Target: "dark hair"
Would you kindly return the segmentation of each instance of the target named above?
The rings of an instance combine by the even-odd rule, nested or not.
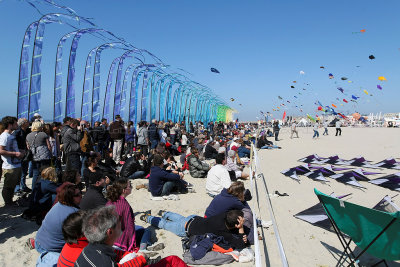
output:
[[[46,123],[45,125],[44,123],[43,131],[50,137],[54,137],[54,133],[53,128],[50,124]]]
[[[244,215],[243,211],[239,210],[231,210],[227,212],[225,216],[225,223],[228,229],[234,229],[235,227],[238,223],[238,217],[244,217]]]
[[[88,213],[84,210],[80,210],[76,212],[69,215],[64,221],[62,227],[62,231],[65,242],[71,244],[75,243],[76,245],[78,239],[84,236],[82,229],[82,227],[84,216]]]
[[[156,154],[155,156],[154,154],[153,165],[154,166],[161,166],[163,164],[164,160],[163,156],[162,156],[158,154]]]
[[[74,207],[75,205],[74,201],[75,191],[76,189],[80,190],[77,185],[71,184],[66,184],[61,190],[58,195],[58,199],[61,204]]]
[[[216,164],[222,164],[225,159],[225,154],[223,153],[218,153],[216,157]]]
[[[64,125],[65,124],[71,121],[72,118],[67,116],[67,118],[66,116],[63,120]]]
[[[15,117],[10,116],[7,116],[3,117],[1,122],[6,130],[10,124],[13,125],[16,121],[17,123],[17,118]]]
[[[97,155],[96,153],[91,155],[90,155],[85,162],[85,166],[88,167],[93,163],[96,163],[97,161]]]
[[[62,180],[63,184],[65,182],[69,182],[75,184],[76,182],[76,178],[78,174],[78,171],[76,170],[65,170],[62,175]]]
[[[123,190],[127,187],[128,183],[128,180],[126,179],[120,179],[116,181],[112,184],[112,185],[108,187],[107,192],[107,199],[108,199],[112,202],[116,202],[119,198],[123,192]]]
[[[193,149],[192,147],[190,151],[192,155],[193,154],[200,152],[198,150],[198,149],[193,147]]]
[[[244,183],[241,181],[234,181],[227,190],[227,192],[231,195],[235,196],[241,200],[242,201],[244,201],[244,194],[245,190]]]

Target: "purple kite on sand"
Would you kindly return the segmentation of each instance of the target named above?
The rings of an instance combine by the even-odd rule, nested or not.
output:
[[[281,172],[283,174],[291,178],[299,181],[300,180],[297,175],[298,173],[299,175],[304,174],[310,172],[310,170],[304,165],[299,165],[299,166],[288,169]]]
[[[299,159],[298,161],[306,163],[311,163],[315,161],[315,160],[326,159],[321,157],[320,158],[317,154],[313,154],[311,155],[310,155],[306,157]]]
[[[370,181],[369,182],[376,185],[393,190],[398,191],[400,191],[400,173],[394,173],[396,174],[392,174],[381,177]]]
[[[328,158],[323,159],[316,161],[312,162],[314,163],[319,164],[339,164],[344,161],[341,159],[336,155],[334,156],[332,156]]]
[[[327,167],[321,166],[313,166],[309,164],[309,169],[315,170],[319,170],[323,175],[328,176],[334,175],[335,173],[332,168],[331,165],[325,166]]]
[[[313,179],[314,180],[325,182],[329,181],[324,177],[324,173],[323,173],[320,168],[319,170],[317,170],[313,171],[303,174],[309,178]]]
[[[371,166],[370,163],[370,161],[368,161],[363,157],[359,157],[349,160],[346,161],[344,160],[335,164],[342,165],[352,166],[361,167],[367,167]]]
[[[381,168],[396,169],[400,169],[400,162],[398,162],[393,158],[389,158],[374,164],[370,164],[375,168]]]
[[[352,177],[356,179],[358,181],[371,181],[366,176],[364,176],[370,174],[367,172],[364,173],[362,169],[355,169],[357,170],[353,170],[338,174],[336,174],[329,177],[333,179],[344,178],[348,178]],[[371,174],[378,174],[376,173],[370,173]]]

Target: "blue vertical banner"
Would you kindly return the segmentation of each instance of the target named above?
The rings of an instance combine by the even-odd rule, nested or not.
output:
[[[21,52],[19,71],[18,89],[17,112],[17,118],[24,118],[22,117],[28,118],[29,100],[29,67],[30,59],[29,54],[31,43],[30,45],[31,40],[32,32],[37,30],[36,29],[39,21],[35,21],[28,26],[25,33],[22,45]]]
[[[124,75],[121,93],[120,109],[120,113],[121,117],[125,120],[128,119],[129,121],[129,108],[128,110],[128,114],[125,115],[126,99],[126,97],[128,89],[128,80],[129,76],[132,72],[138,65],[139,64],[131,64],[126,70]]]
[[[164,84],[164,85],[161,89],[159,100],[159,120],[166,121],[167,121],[167,118],[165,114],[166,114],[168,106],[167,105],[166,101],[166,97],[169,93],[175,81],[171,80]]]
[[[91,121],[91,93],[93,90],[91,86],[91,79],[92,61],[97,49],[93,48],[89,53],[87,57],[85,67],[84,74],[84,78],[82,94],[81,112],[81,116],[80,114],[82,120]]]
[[[106,87],[104,100],[103,111],[102,117],[105,118],[110,121],[110,107],[111,93],[111,89],[113,82],[113,73],[116,67],[116,64],[119,62],[120,58],[121,57],[118,57],[114,59],[110,67],[108,75]],[[113,119],[112,117],[111,120]]]
[[[129,112],[128,121],[132,120],[134,123],[135,126],[137,122],[137,109],[138,89],[140,82],[141,77],[143,74],[143,72],[139,72],[139,67],[137,67],[134,71],[133,75],[132,76],[129,101]]]
[[[57,49],[55,67],[54,91],[54,102],[53,117],[53,121],[60,122],[62,121],[63,117],[63,111],[62,104],[63,106],[62,95],[62,63],[63,51],[64,45],[67,40],[67,39],[76,34],[77,31],[75,31],[65,35],[58,41]]]
[[[141,115],[140,120],[144,120],[149,121],[147,117],[148,101],[149,96],[148,83],[148,74],[149,70],[146,69],[143,80],[141,103]]]

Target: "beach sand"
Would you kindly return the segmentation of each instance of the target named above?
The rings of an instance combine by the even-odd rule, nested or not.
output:
[[[312,140],[312,129],[299,128],[300,138],[289,139],[289,129],[283,128],[280,134],[281,141],[277,143],[284,148],[280,150],[259,150],[260,167],[266,179],[268,188],[271,193],[277,190],[281,193],[286,192],[289,196],[272,198],[272,204],[283,245],[290,266],[335,266],[337,255],[342,249],[336,235],[297,219],[293,215],[319,202],[313,191],[313,187],[327,194],[333,193],[342,194],[353,193],[347,200],[370,208],[386,195],[394,196],[396,192],[367,183],[360,183],[367,188],[362,190],[339,183],[331,179],[329,183],[323,184],[301,176],[300,183],[280,174],[281,171],[302,164],[296,160],[314,153],[323,157],[337,154],[342,158],[348,159],[361,155],[367,159],[376,162],[392,156],[399,157],[400,145],[400,129],[384,128],[343,128],[341,137],[334,137],[334,128],[329,128],[330,136],[322,136],[322,129],[320,139]],[[24,245],[28,237],[34,237],[38,228],[36,223],[24,220],[18,216],[22,212],[23,208],[7,209],[0,207],[0,266],[34,266],[39,253],[34,250],[30,250]],[[131,195],[127,198],[137,216],[136,221],[137,225],[147,226],[138,219],[141,211],[151,210],[154,215],[161,209],[166,209],[184,215],[198,214],[202,216],[211,199],[205,192],[205,179],[194,179],[187,175],[186,179],[195,185],[196,193],[181,195],[179,201],[151,201],[146,190],[133,190]],[[262,266],[281,266],[273,228],[259,230],[265,239],[259,242],[261,251]],[[169,232],[162,230],[155,230],[158,242],[164,242],[166,247],[159,255],[163,256],[174,255],[182,256],[182,250],[180,238]],[[266,205],[267,201],[262,183],[258,180],[257,185],[260,209],[256,208],[256,212],[265,220],[270,220],[270,215]],[[253,266],[255,263],[233,263],[228,266]],[[133,181],[133,187],[146,181],[142,179]],[[253,199],[250,204],[255,207],[257,196],[253,193]],[[383,174],[394,173],[396,171],[383,169]],[[396,197],[393,202],[400,205],[400,197]],[[250,188],[250,183],[246,180],[245,186]],[[374,178],[380,175],[375,175],[368,178]],[[4,205],[1,198],[0,206]],[[28,179],[29,184],[33,179]]]

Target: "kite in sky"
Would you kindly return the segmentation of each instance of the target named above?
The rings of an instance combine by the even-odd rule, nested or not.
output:
[[[345,77],[342,77],[341,80],[347,80],[349,78]]]
[[[324,66],[320,66],[321,69],[325,69],[325,67]]]
[[[210,68],[211,72],[217,73],[221,73],[215,68],[211,68],[211,70]]]
[[[306,73],[304,71],[300,71],[300,74],[303,75]]]
[[[377,88],[380,90],[382,90],[382,87],[379,85],[377,85]]]
[[[334,104],[331,105],[336,108],[338,107]]]
[[[343,93],[344,93],[344,89],[340,87],[336,88]]]
[[[368,91],[364,90],[362,91],[367,95],[369,95]]]
[[[349,102],[345,99],[343,99],[343,102],[347,103]]]
[[[378,80],[382,81],[386,81],[387,80],[384,76],[380,76],[379,75]]]
[[[280,96],[277,97],[282,100],[283,98]]]
[[[291,88],[296,88],[293,86],[291,86]]]
[[[369,58],[370,59],[372,60],[375,59],[374,55],[370,55]]]
[[[355,101],[356,100],[360,97],[358,97],[354,95],[352,95],[352,97]]]
[[[333,79],[334,77],[332,73],[330,73],[328,74],[329,78],[329,79]]]
[[[236,100],[233,98],[230,99],[232,102]]]

